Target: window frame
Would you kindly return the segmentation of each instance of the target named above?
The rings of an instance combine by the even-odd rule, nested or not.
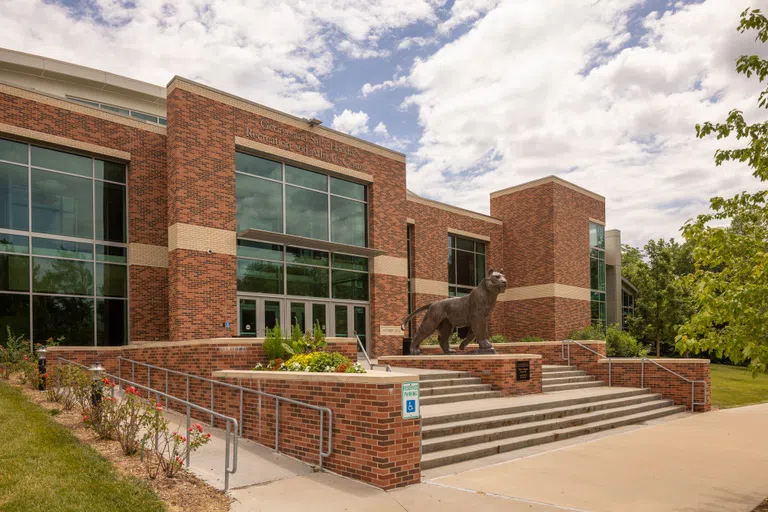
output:
[[[604,331],[607,327],[607,273],[605,259],[605,226],[603,224],[589,220],[589,246],[588,251],[590,266],[589,282],[590,284],[590,322],[593,325],[600,325]],[[593,275],[592,274],[593,262],[597,262],[597,278],[598,288],[592,288]],[[592,238],[593,228],[596,234],[597,245],[592,245]],[[597,318],[592,313],[593,307],[596,303],[598,310]],[[602,276],[602,289],[600,289],[600,280]]]
[[[472,289],[478,285],[482,278],[478,279],[477,257],[481,255],[484,262],[484,269],[483,274],[487,273],[488,265],[487,257],[489,242],[459,235],[449,232],[448,235],[448,249],[449,253],[448,260],[448,283],[449,297],[457,297],[466,295],[470,293]],[[458,279],[458,262],[457,251],[473,255],[474,268],[473,269],[473,276],[475,283],[473,286],[461,285],[457,283]],[[456,240],[461,240],[473,243],[473,250],[459,248]],[[450,265],[451,263],[451,252],[453,252],[453,279],[451,279]],[[478,245],[482,247],[482,251],[478,251]]]

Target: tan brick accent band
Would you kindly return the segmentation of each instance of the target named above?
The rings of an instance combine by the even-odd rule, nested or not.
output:
[[[410,191],[407,191],[407,200],[416,203],[431,207],[440,209],[468,217],[499,225],[504,225],[501,220],[475,212],[446,204],[436,201],[424,198]]]
[[[579,300],[590,300],[590,289],[555,283],[548,283],[548,284],[511,288],[508,289],[498,297],[498,301],[507,301],[524,300],[541,298],[556,297]]]
[[[407,258],[401,258],[389,256],[378,256],[373,259],[373,274],[383,274],[402,277],[407,277],[408,273],[407,264],[408,266]]]
[[[282,159],[302,163],[335,174],[347,177],[351,177],[369,183],[373,183],[373,175],[353,170],[294,152],[289,151],[273,146],[261,143],[247,138],[235,136],[235,145],[270,155],[273,155]]]
[[[406,218],[407,225],[408,224],[416,224],[416,223],[415,219],[408,217],[410,218]]]
[[[461,236],[472,238],[476,240],[480,240],[490,242],[490,237],[488,236],[461,230],[448,227],[448,233],[455,234]]]
[[[102,119],[131,127],[156,133],[166,135],[167,131],[165,127],[144,122],[133,119],[114,113],[35,91],[12,85],[0,82],[0,93],[6,94],[34,101],[78,113]]]
[[[231,231],[181,223],[177,223],[168,227],[168,252],[178,249],[182,249],[206,252],[210,250],[214,253],[221,254],[236,255],[236,231]]]
[[[3,123],[0,123],[0,133],[32,140],[80,150],[98,155],[107,156],[130,162],[131,155],[127,152],[79,141],[72,139],[49,134]]]
[[[310,130],[306,120],[280,112],[259,104],[195,82],[176,76],[169,83],[167,87],[167,97],[177,88],[184,90],[234,107],[252,113],[304,130],[308,131],[345,144],[404,163],[406,159],[404,154],[334,130],[323,126],[316,126]]]
[[[414,281],[414,292],[417,293],[442,296],[448,297],[448,283],[444,282],[422,279],[416,278]]]
[[[550,176],[522,184],[510,187],[490,193],[491,199],[520,191],[551,183],[555,183],[575,191],[602,202],[605,202],[605,198],[602,196],[555,176]]]
[[[128,248],[128,264],[145,266],[167,268],[168,266],[168,248],[164,246],[160,246],[136,243],[129,243]]]
[[[605,222],[601,220],[590,217],[589,220],[591,222],[605,226]]]

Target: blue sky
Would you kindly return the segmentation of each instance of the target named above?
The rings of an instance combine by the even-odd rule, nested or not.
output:
[[[752,0],[747,4],[727,0],[341,0],[279,2],[270,0],[65,0],[0,0],[0,46],[107,70],[162,85],[177,74],[297,115],[319,117],[324,124],[408,154],[408,188],[429,197],[487,214],[489,192],[553,174],[606,196],[608,226],[622,229],[625,241],[641,245],[649,238],[678,236],[682,223],[707,209],[709,198],[759,187],[743,166],[714,167],[711,155],[726,142],[696,140],[695,123],[723,119],[730,108],[742,108],[750,120],[766,120],[755,104],[760,85],[734,73],[734,61],[740,54],[764,52],[750,36],[737,33],[738,15],[747,6],[767,8],[768,0]]]

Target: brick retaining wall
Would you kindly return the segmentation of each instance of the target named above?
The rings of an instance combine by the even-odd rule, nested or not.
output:
[[[493,345],[498,354],[537,354],[542,356],[542,360],[541,364],[548,365],[566,365],[567,361],[563,359],[563,343],[560,341],[544,341],[540,342],[524,342],[498,343]],[[606,354],[606,342],[600,340],[580,341],[579,342],[604,355]],[[572,345],[572,359],[581,361],[585,355],[590,353],[576,345]],[[423,354],[435,355],[443,353],[441,348],[436,345],[420,346]],[[469,351],[478,347],[474,344],[467,347]],[[586,354],[581,354],[582,350]],[[459,347],[453,347],[455,350]]]
[[[483,384],[490,384],[494,390],[501,391],[505,396],[542,393],[541,370],[542,356],[533,354],[501,354],[499,355],[477,355],[385,356],[378,359],[379,363],[398,367],[468,372],[474,377],[479,377]],[[524,381],[516,381],[516,365],[517,361],[530,361],[530,380]]]

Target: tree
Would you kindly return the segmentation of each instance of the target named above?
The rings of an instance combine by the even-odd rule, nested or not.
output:
[[[729,199],[711,198],[711,213],[702,215],[683,226],[683,235],[693,249],[694,271],[683,280],[691,290],[697,311],[681,328],[676,339],[680,352],[712,350],[720,357],[724,355],[737,364],[748,360],[753,374],[766,370],[768,358],[768,192],[764,190],[754,194],[743,193]],[[735,134],[736,140],[747,139],[747,146],[739,149],[719,150],[715,153],[715,162],[718,166],[727,161],[745,162],[753,171],[753,176],[763,182],[768,180],[768,123],[747,124],[740,110],[732,110],[724,123],[713,124],[708,122],[696,127],[698,137],[703,138],[714,134],[719,140]],[[756,40],[765,43],[768,39],[768,19],[758,10],[747,9],[741,15],[738,31],[757,30]],[[768,60],[753,55],[738,57],[736,71],[749,77],[753,75],[762,83],[768,76]],[[758,96],[759,108],[768,108],[768,88]]]
[[[690,298],[685,289],[678,284],[678,279],[692,271],[690,248],[685,244],[680,244],[671,239],[649,240],[642,251],[629,245],[624,248],[622,256],[622,274],[638,288],[634,314],[628,320],[629,331],[642,342],[654,344],[656,355],[661,356],[663,345],[671,345],[674,341],[678,328],[687,321],[691,313]]]

